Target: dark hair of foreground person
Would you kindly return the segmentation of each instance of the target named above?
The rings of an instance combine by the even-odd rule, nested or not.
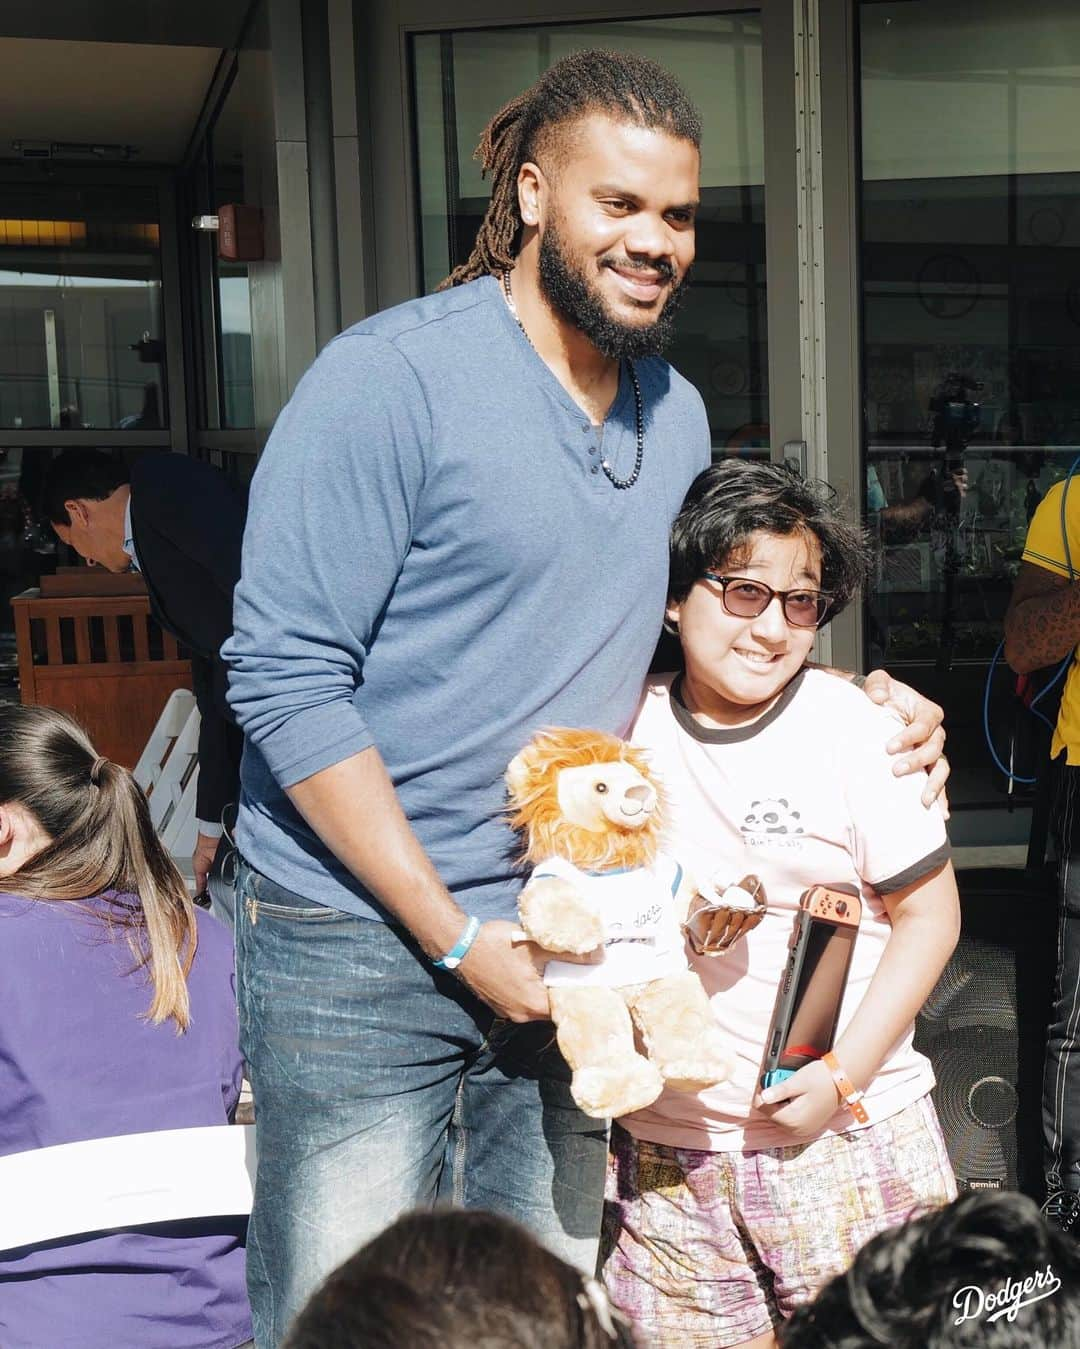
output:
[[[633,1349],[634,1342],[625,1321],[610,1307],[600,1286],[542,1247],[528,1232],[508,1219],[484,1211],[441,1209],[405,1214],[330,1275],[294,1323],[283,1349],[616,1349]]]

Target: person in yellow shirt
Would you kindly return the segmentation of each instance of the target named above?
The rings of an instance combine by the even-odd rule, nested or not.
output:
[[[1044,1211],[1060,1228],[1080,1236],[1080,832],[1075,809],[1080,793],[1080,665],[1075,658],[1080,638],[1080,505],[1080,482],[1071,477],[1049,489],[1031,519],[1021,564],[1005,619],[1005,658],[1014,671],[1024,674],[1073,658],[1065,679],[1051,750],[1054,772],[1053,828],[1058,852],[1059,941],[1058,968],[1044,1074],[1043,1103],[1044,1153],[1047,1193]]]

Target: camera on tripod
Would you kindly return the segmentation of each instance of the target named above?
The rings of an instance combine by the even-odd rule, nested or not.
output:
[[[972,395],[982,391],[982,383],[963,373],[948,372],[930,397],[929,408],[932,417],[931,440],[933,448],[945,447],[946,453],[946,468],[958,471],[962,464],[950,462],[960,455],[981,423],[981,405]]]

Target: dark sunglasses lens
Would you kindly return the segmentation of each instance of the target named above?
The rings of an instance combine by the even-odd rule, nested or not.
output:
[[[732,615],[743,617],[754,617],[763,612],[771,598],[771,591],[750,581],[737,580],[724,587],[724,605]]]
[[[821,621],[827,608],[827,601],[819,595],[809,592],[805,593],[795,592],[786,597],[784,606],[786,616],[793,625],[807,627],[817,626]]]

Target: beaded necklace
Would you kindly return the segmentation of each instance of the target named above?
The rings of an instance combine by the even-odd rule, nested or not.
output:
[[[635,404],[636,450],[634,466],[630,474],[625,478],[618,478],[607,458],[601,458],[601,467],[612,485],[619,490],[627,490],[633,487],[639,477],[643,460],[644,444],[644,418],[643,399],[638,378],[632,361],[626,361],[633,389]],[[520,318],[511,290],[509,269],[502,271],[502,288],[510,312],[529,344],[535,348]]]

